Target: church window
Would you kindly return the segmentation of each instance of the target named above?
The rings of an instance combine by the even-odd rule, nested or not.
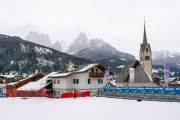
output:
[[[148,48],[146,48],[146,52],[148,52]]]
[[[142,56],[141,59],[142,61]]]
[[[149,56],[145,56],[145,60],[149,60],[151,58]]]

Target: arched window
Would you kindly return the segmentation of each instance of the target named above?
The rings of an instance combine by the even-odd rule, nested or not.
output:
[[[146,48],[146,52],[148,52],[148,48]]]
[[[151,58],[149,56],[145,56],[145,60],[149,60]]]

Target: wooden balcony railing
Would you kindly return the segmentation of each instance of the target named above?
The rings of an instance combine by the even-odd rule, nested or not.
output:
[[[104,73],[102,72],[89,72],[89,77],[104,77]]]

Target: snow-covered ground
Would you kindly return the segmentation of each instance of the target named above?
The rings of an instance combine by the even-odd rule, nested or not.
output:
[[[138,102],[134,100],[126,100],[110,98],[90,97],[85,98],[79,98],[75,99],[71,98],[63,99],[59,99],[37,98],[32,98],[24,100],[20,98],[0,98],[0,120],[172,120],[170,119],[176,120],[180,120],[179,111],[180,103],[160,102],[154,102],[146,101]]]

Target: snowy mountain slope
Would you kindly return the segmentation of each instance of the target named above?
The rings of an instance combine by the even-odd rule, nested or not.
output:
[[[162,50],[158,51],[153,51],[152,57],[153,65],[153,73],[159,75],[157,76],[163,77],[164,75],[164,64],[170,64],[170,74],[171,72],[170,76],[173,77],[180,77],[180,53],[178,52],[174,52],[165,50]]]
[[[180,53],[179,52],[175,52],[164,50],[166,51],[162,50],[160,51],[153,51],[152,57],[153,59],[153,65],[160,65],[169,64],[173,66],[180,66]]]
[[[57,71],[61,69],[61,68],[65,68],[68,61],[72,61],[75,64],[87,64],[92,62],[86,59],[79,58],[69,55],[65,53],[59,52],[58,51],[51,48],[40,45],[30,42],[20,39],[22,38],[16,37],[12,37],[5,35],[0,35],[0,61],[0,73],[2,72],[6,72],[16,70],[14,71],[29,72],[34,72],[37,68],[37,70],[41,70],[43,72],[48,72]]]
[[[82,50],[75,54],[75,56],[82,58],[84,58],[88,59],[92,61],[97,61],[95,62],[101,63],[109,68],[114,72],[118,72],[120,71],[116,70],[120,68],[116,66],[124,65],[129,62],[135,60],[135,58],[134,56],[130,54],[117,51],[116,49],[109,44],[105,42],[101,39],[92,39],[89,43],[86,48]]]

